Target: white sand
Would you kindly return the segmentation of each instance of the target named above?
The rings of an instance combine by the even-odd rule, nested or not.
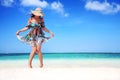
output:
[[[27,68],[27,60],[20,60],[18,61],[0,61],[0,80],[120,80],[120,71],[119,62],[113,61],[114,62],[108,61],[98,61],[92,60],[94,61],[86,60],[88,61],[83,60],[77,62],[76,60],[64,60],[64,62],[61,60],[54,61],[56,60],[54,60],[44,61],[45,64],[43,68],[40,68],[38,67],[39,65],[37,61],[33,61],[33,69],[31,69]],[[119,66],[116,66],[117,65]]]
[[[20,68],[4,69],[0,70],[0,80],[120,80],[120,68],[85,68],[81,67],[79,68],[41,68],[43,69],[39,68],[28,69],[26,68]]]

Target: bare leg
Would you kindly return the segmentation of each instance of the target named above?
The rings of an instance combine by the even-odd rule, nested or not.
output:
[[[42,43],[40,43],[37,47],[38,56],[40,61],[40,68],[44,67],[43,66],[43,60],[42,56],[41,47]]]
[[[32,53],[31,51],[28,63],[28,67],[31,68],[32,68],[32,61],[34,56],[36,52],[37,47],[32,47]]]

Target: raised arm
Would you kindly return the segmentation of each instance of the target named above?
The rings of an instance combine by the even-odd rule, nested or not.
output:
[[[43,27],[42,30],[43,30],[51,35],[51,37],[54,37],[54,33],[50,31],[45,27]]]
[[[50,31],[45,27],[44,20],[44,16],[43,14],[41,21],[43,23],[42,26],[42,30],[43,30],[51,35],[51,37],[54,37],[54,33]]]
[[[19,35],[19,33],[25,31],[29,29],[30,28],[27,27],[23,28],[17,31],[16,34],[17,35]]]

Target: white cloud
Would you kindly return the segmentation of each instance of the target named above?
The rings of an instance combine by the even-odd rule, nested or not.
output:
[[[12,5],[14,2],[14,0],[0,0],[1,5],[7,7],[12,7]]]
[[[31,6],[39,7],[44,8],[46,8],[48,5],[48,3],[44,0],[43,1],[39,0],[21,0],[21,5],[26,7]]]
[[[25,7],[33,6],[36,7],[46,8],[49,7],[48,9],[50,9],[54,10],[54,11],[59,13],[60,14],[65,17],[68,17],[69,15],[69,14],[65,12],[63,4],[59,2],[55,2],[55,1],[51,3],[46,2],[48,1],[42,0],[43,1],[39,0],[21,0],[21,5]]]
[[[120,11],[120,5],[115,3],[111,3],[111,4],[106,1],[101,3],[102,2],[96,1],[88,1],[85,6],[86,9],[89,10],[98,11],[104,14],[107,14],[116,13]]]
[[[65,12],[63,4],[59,2],[53,2],[53,4],[52,2],[50,6],[52,10],[54,10],[59,13],[65,17],[68,17],[69,15],[69,14]]]

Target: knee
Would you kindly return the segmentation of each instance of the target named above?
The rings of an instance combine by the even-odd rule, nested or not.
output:
[[[36,52],[41,52],[41,50],[39,49],[37,49]]]
[[[37,51],[35,50],[32,51],[35,55]]]
[[[36,50],[37,52],[41,52],[41,51],[38,47]]]
[[[31,51],[34,53],[38,52],[37,51],[37,49],[35,48]]]

